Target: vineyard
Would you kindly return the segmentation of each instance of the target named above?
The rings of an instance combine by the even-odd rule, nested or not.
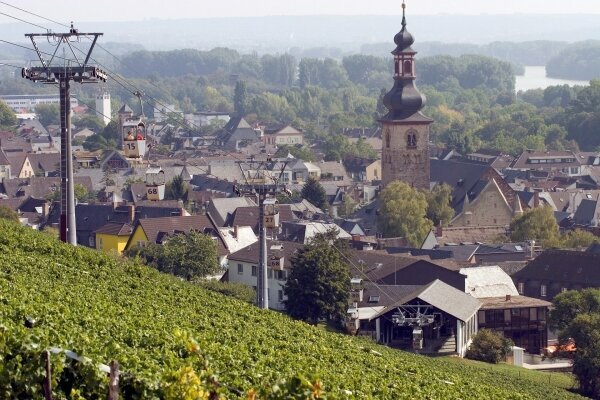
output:
[[[78,362],[64,356],[64,352],[51,352],[53,399],[88,399],[107,398],[108,375],[98,369],[97,364],[118,360],[122,372],[119,385],[122,398],[133,399],[275,398],[280,399],[331,398],[424,399],[564,399],[580,397],[563,389],[491,369],[422,357],[380,346],[368,341],[326,331],[294,321],[278,313],[261,310],[148,268],[88,249],[63,245],[50,236],[0,221],[0,399],[43,398],[42,382],[45,375],[41,354],[48,348],[68,349],[88,358]]]

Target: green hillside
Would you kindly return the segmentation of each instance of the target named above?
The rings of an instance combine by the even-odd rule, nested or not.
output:
[[[244,397],[251,388],[270,392],[274,398],[307,398],[276,396],[296,375],[307,378],[303,386],[308,394],[318,392],[318,387],[307,384],[321,379],[328,398],[428,399],[565,399],[579,397],[563,389],[485,366],[425,358],[376,345],[368,341],[325,331],[208,291],[145,267],[123,262],[88,249],[67,246],[46,235],[0,221],[0,398],[41,398],[42,350],[51,347],[70,349],[99,363],[118,360],[124,373],[120,381],[124,398],[182,398],[173,387],[193,381],[193,370],[201,372],[204,362],[193,355],[193,341],[178,331],[189,333],[197,342],[217,377],[209,377],[206,371],[199,376],[205,381],[218,379],[224,398]],[[90,363],[71,363],[59,354],[53,357],[55,399],[69,398],[78,392],[87,399],[105,398],[107,378]],[[33,328],[26,328],[24,322],[27,318],[36,320]],[[199,394],[188,398],[207,398]]]

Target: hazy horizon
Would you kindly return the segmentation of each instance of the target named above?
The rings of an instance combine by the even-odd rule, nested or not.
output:
[[[193,3],[181,0],[153,0],[126,2],[119,0],[105,0],[98,6],[65,7],[57,6],[57,2],[49,2],[45,0],[11,0],[0,3],[0,11],[35,22],[47,21],[8,6],[12,5],[62,23],[74,22],[93,22],[165,20],[184,19],[246,17],[281,16],[348,15],[401,15],[401,1],[380,0],[362,1],[353,1],[331,0],[324,2],[316,0],[292,0],[283,2],[279,0],[262,0],[251,2],[243,0],[223,0],[216,2],[203,2]],[[407,11],[410,15],[480,15],[519,14],[600,14],[600,2],[585,0],[571,0],[566,7],[564,1],[554,0],[506,0],[501,3],[484,0],[418,0],[408,0]],[[14,22],[11,18],[0,14],[0,24]]]

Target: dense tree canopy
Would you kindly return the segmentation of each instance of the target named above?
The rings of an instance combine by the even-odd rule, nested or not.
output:
[[[414,189],[404,182],[398,181],[390,182],[380,194],[380,206],[378,220],[378,227],[380,232],[386,237],[403,237],[414,247],[420,246],[427,235],[431,230],[433,223],[426,216],[428,204],[426,194]]]
[[[18,121],[15,114],[6,104],[6,103],[0,100],[0,127],[14,127]]]
[[[35,112],[37,115],[41,124],[45,126],[52,124],[60,124],[60,109],[58,104],[38,104],[35,108]]]
[[[301,197],[307,200],[322,210],[326,210],[328,206],[327,198],[325,190],[318,180],[312,177],[309,177],[306,182],[302,189],[301,193]]]
[[[558,330],[560,344],[564,346],[573,341],[577,349],[573,361],[573,373],[577,378],[582,393],[593,398],[598,398],[600,394],[600,289],[590,288],[577,291],[569,291],[561,293],[554,298],[554,307],[550,314],[549,322],[551,327]]]
[[[520,216],[514,219],[510,226],[511,233],[510,236],[511,240],[516,241],[536,240],[544,245],[552,245],[557,243],[559,235],[559,228],[555,218],[551,207],[544,206],[536,208],[526,211]]]
[[[428,206],[427,209],[427,217],[432,221],[435,226],[441,225],[445,226],[449,224],[455,213],[454,209],[451,207],[452,193],[452,188],[446,184],[437,185],[430,191],[426,193]]]
[[[161,244],[156,244],[152,243],[140,248],[134,248],[128,251],[127,255],[132,256],[139,255],[149,265],[154,267],[160,271],[182,277],[188,280],[205,277],[218,272],[219,270],[217,246],[214,240],[208,235],[193,231],[185,234],[177,234],[168,238]]]
[[[284,302],[288,314],[294,318],[299,319],[315,324],[322,319],[341,320],[345,315],[347,308],[350,289],[350,278],[349,267],[338,250],[342,244],[337,242],[332,238],[338,232],[329,232],[316,235],[308,245],[294,255],[290,272],[283,290],[287,298]]]
[[[167,199],[178,200],[183,200],[186,196],[188,190],[187,183],[183,179],[181,175],[179,175],[174,177],[171,181],[167,183],[165,189]]]
[[[580,80],[589,80],[599,78],[600,64],[600,41],[587,41],[566,47],[560,52],[546,63],[546,69],[548,76],[560,78]]]

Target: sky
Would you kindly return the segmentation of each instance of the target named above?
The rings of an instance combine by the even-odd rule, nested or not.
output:
[[[288,15],[386,15],[401,14],[401,0],[240,0],[103,0],[95,2],[62,0],[7,0],[0,2],[0,12],[23,18],[32,21],[44,22],[43,20],[11,8],[9,4],[61,22],[76,21],[118,21],[166,19],[229,17]],[[600,14],[600,1],[596,0],[414,0],[407,0],[407,13],[418,15],[447,14],[503,14],[507,13],[538,14],[557,14],[561,13],[584,14]],[[8,17],[0,14],[0,23],[15,22]]]

